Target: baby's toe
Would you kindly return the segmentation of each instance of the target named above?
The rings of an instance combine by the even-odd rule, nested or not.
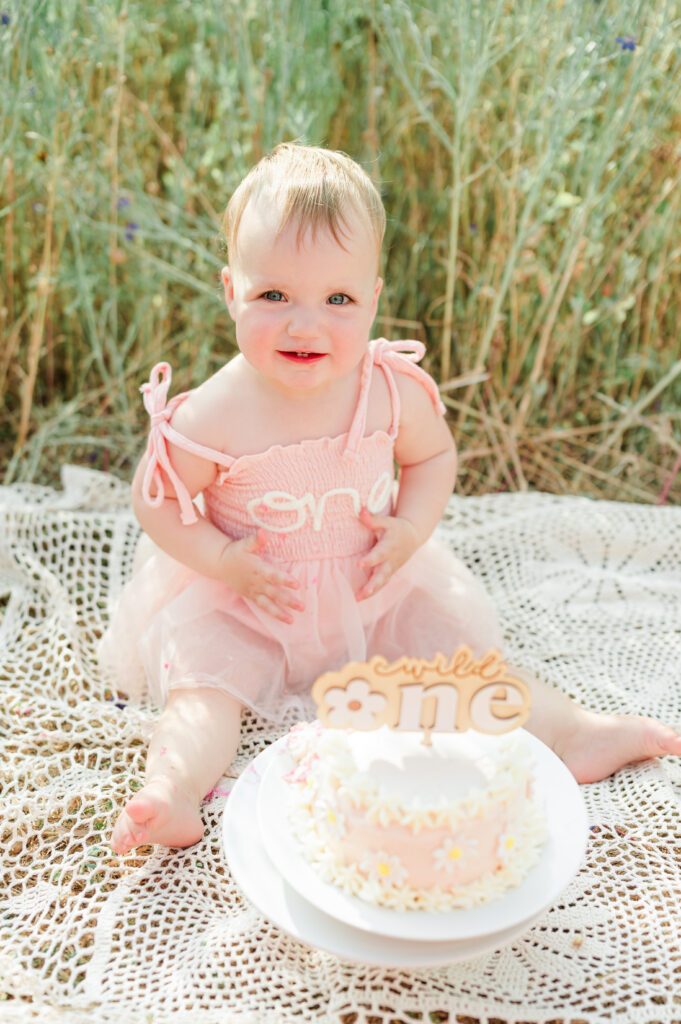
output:
[[[134,846],[139,845],[148,839],[148,829],[144,826],[135,822],[126,809],[122,811],[114,827],[110,845],[116,854],[124,854],[130,851]]]
[[[665,726],[662,732],[656,737],[657,751],[657,756],[670,755],[674,755],[681,756],[681,736],[672,729]]]

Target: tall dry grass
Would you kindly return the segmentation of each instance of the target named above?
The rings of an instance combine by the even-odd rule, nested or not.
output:
[[[145,426],[136,387],[161,355],[174,363],[178,389],[197,383],[234,352],[233,330],[219,298],[220,212],[249,165],[278,141],[293,138],[343,149],[360,159],[381,184],[389,216],[384,269],[387,284],[376,330],[392,336],[417,336],[428,342],[428,366],[440,380],[462,454],[461,489],[466,492],[527,488],[646,501],[681,500],[681,347],[677,331],[681,286],[680,9],[678,2],[587,0],[324,0],[313,6],[301,0],[186,0],[161,6],[148,0],[7,0],[0,17],[3,80],[0,95],[0,228],[3,250],[0,283],[0,455],[5,481],[51,481],[60,462],[78,460],[128,475],[143,445]]]

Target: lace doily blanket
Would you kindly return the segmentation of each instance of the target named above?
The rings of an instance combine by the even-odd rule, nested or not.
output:
[[[186,852],[146,848],[124,858],[114,856],[107,843],[117,811],[143,773],[146,740],[156,713],[149,705],[127,702],[111,692],[96,663],[95,650],[109,608],[130,568],[137,531],[129,507],[127,486],[103,474],[66,466],[62,492],[25,484],[0,489],[0,677],[2,681],[2,864],[0,967],[0,1016],[3,1021],[229,1024],[308,1022],[367,1024],[440,1020],[566,1021],[668,1023],[681,1020],[681,763],[676,759],[646,762],[583,789],[592,828],[584,866],[557,902],[513,945],[462,964],[414,971],[357,966],[310,948],[278,931],[251,906],[232,881],[221,854],[220,831],[228,779],[204,805],[205,838]],[[650,713],[679,729],[681,725],[681,509],[644,507],[533,493],[453,499],[441,533],[491,588],[507,631],[509,656],[594,710]],[[236,766],[238,772],[286,728],[274,732],[248,717]]]

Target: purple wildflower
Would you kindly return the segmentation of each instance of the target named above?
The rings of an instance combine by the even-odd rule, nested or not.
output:
[[[622,50],[628,50],[633,51],[636,49],[637,43],[635,37],[627,35],[625,36],[617,37],[616,42],[620,45]]]
[[[129,206],[130,202],[129,198],[124,196],[120,196],[117,201],[116,206],[117,210],[123,209]]]
[[[128,241],[134,241],[135,233],[139,230],[139,226],[136,222],[130,221],[125,224],[125,239]]]
[[[6,26],[10,23],[10,16],[8,12],[4,11],[0,15],[0,20],[2,24]]]

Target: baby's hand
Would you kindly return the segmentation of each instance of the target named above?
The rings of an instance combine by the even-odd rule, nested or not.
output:
[[[386,584],[395,571],[408,560],[421,544],[417,531],[413,524],[406,519],[394,516],[381,516],[373,515],[366,509],[362,509],[359,519],[378,536],[376,542],[366,555],[362,557],[358,564],[360,568],[366,568],[372,570],[365,584],[361,587],[356,596],[359,601],[370,597]]]
[[[300,587],[298,580],[263,559],[261,553],[267,540],[267,532],[261,528],[257,533],[238,541],[231,542],[223,549],[219,565],[219,578],[242,596],[249,599],[269,614],[283,622],[290,624],[294,621],[290,609],[301,611],[305,608],[302,603],[292,592]]]

